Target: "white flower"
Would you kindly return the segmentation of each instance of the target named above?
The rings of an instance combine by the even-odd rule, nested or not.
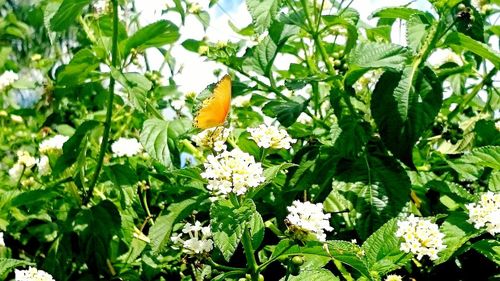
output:
[[[6,71],[1,75],[0,76],[0,91],[6,88],[19,79],[19,78],[18,74],[10,70],[7,71]]]
[[[192,136],[191,140],[200,148],[209,149],[213,148],[214,150],[218,152],[222,151],[226,149],[225,143],[230,134],[232,130],[220,126],[218,127],[212,128],[204,130],[196,135]]]
[[[487,192],[482,195],[479,201],[480,202],[467,204],[466,207],[469,212],[469,222],[474,224],[474,227],[478,229],[485,227],[488,232],[493,235],[500,233],[500,193]]]
[[[444,234],[440,232],[437,224],[433,223],[429,220],[422,218],[416,217],[412,214],[404,221],[398,221],[398,229],[396,233],[396,237],[402,237],[403,241],[400,246],[400,250],[407,253],[411,252],[417,255],[417,259],[421,260],[424,255],[426,255],[432,260],[438,259],[438,252],[439,252],[447,247],[443,243]]]
[[[444,63],[451,62],[455,63],[458,65],[463,65],[463,63],[461,57],[451,50],[449,49],[441,49],[439,48],[434,50],[432,54],[429,56],[428,61],[433,67],[438,67],[444,64]]]
[[[256,142],[259,147],[265,148],[282,149],[282,148],[287,149],[291,149],[291,144],[296,142],[296,140],[291,138],[285,130],[274,126],[268,126],[263,124],[256,128],[248,128],[247,131],[251,134],[250,138]]]
[[[18,164],[23,165],[27,168],[29,168],[33,167],[36,163],[36,159],[32,156],[29,153],[29,152],[22,150],[18,150],[17,153],[18,160],[17,161]]]
[[[292,206],[286,207],[289,212],[288,216],[286,217],[290,224],[297,226],[307,231],[312,232],[316,236],[319,241],[326,241],[326,236],[325,231],[332,231],[333,229],[330,225],[329,220],[331,215],[323,213],[323,204],[319,203],[313,204],[310,202],[301,202],[297,200],[292,203]]]
[[[172,108],[176,110],[176,111],[180,111],[181,109],[185,108],[185,101],[182,97],[181,99],[172,100],[171,103]]]
[[[245,107],[251,104],[250,103],[250,102],[252,95],[241,95],[243,96],[238,96],[234,98],[233,98],[231,102],[233,106],[238,107]]]
[[[247,153],[243,152],[239,149],[234,149],[231,151],[224,151],[217,156],[209,155],[206,162],[204,163],[205,171],[201,175],[203,178],[208,179],[207,189],[214,192],[217,195],[226,195],[232,192],[238,195],[245,194],[249,188],[256,187],[260,185],[265,179],[263,176],[263,169],[260,163],[256,163],[253,157]]]
[[[101,14],[105,13],[108,9],[109,5],[108,0],[98,0],[93,3],[93,8],[95,9],[96,13]]]
[[[39,270],[33,267],[29,267],[29,269],[25,270],[21,270],[15,269],[15,281],[55,281],[55,280],[51,275],[46,272],[42,270]]]
[[[174,244],[181,247],[184,253],[191,255],[195,255],[206,254],[210,252],[213,248],[213,242],[211,238],[212,234],[210,230],[210,226],[203,227],[200,221],[195,221],[195,224],[186,223],[182,230],[186,239],[186,240],[181,237],[184,235],[180,234],[172,235],[171,240]]]
[[[41,176],[47,175],[51,173],[51,168],[48,156],[44,155],[42,155],[37,161],[37,165],[38,171]]]
[[[138,141],[137,139],[133,138],[120,138],[111,145],[111,149],[114,154],[115,157],[120,157],[124,156],[131,157],[140,153],[144,150],[142,146]]]
[[[22,175],[23,171],[25,168],[24,166],[18,163],[15,163],[11,169],[9,169],[8,173],[12,180],[17,182],[20,178]]]
[[[12,114],[11,117],[10,115],[12,121],[16,123],[21,123],[23,122],[23,118],[21,116]]]
[[[6,246],[5,244],[4,237],[4,233],[2,232],[0,232],[0,247],[4,247]]]
[[[39,151],[41,154],[45,154],[50,152],[53,151],[61,151],[65,142],[70,138],[67,136],[59,135],[55,135],[55,136],[48,139],[43,140],[40,144],[39,147]]]
[[[392,275],[387,275],[385,281],[402,281],[402,276],[394,274],[390,274]]]

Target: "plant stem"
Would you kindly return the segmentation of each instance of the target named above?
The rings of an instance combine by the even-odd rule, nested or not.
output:
[[[115,79],[110,75],[109,93],[106,116],[104,127],[103,135],[101,144],[96,168],[89,186],[88,192],[84,198],[83,203],[84,205],[88,203],[92,197],[93,191],[98,180],[103,164],[104,157],[108,146],[112,115],[115,83]],[[112,68],[116,67],[118,58],[117,54],[118,40],[118,0],[112,0],[113,10],[113,24],[112,47],[112,59],[111,64]]]

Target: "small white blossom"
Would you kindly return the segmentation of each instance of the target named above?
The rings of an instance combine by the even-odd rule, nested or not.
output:
[[[226,149],[225,143],[230,134],[232,130],[219,126],[221,127],[217,127],[204,130],[196,135],[192,136],[191,140],[200,148],[209,149],[213,148],[214,150],[218,152],[222,151]]]
[[[385,281],[402,281],[402,276],[394,274],[390,274],[392,275],[387,275]]]
[[[55,281],[55,280],[51,275],[46,272],[42,270],[39,270],[33,267],[29,267],[29,269],[25,270],[21,270],[15,269],[15,281]]]
[[[263,148],[284,149],[291,149],[291,144],[296,142],[296,140],[291,138],[288,134],[286,130],[273,126],[268,126],[263,124],[256,128],[248,128],[247,131],[251,134],[250,138],[256,142],[258,146]]]
[[[0,75],[0,91],[6,88],[19,79],[19,78],[18,74],[10,70],[6,71]]]
[[[210,226],[203,227],[200,221],[195,221],[195,224],[186,223],[182,230],[182,234],[178,234],[172,235],[171,240],[176,246],[180,246],[185,254],[194,255],[208,254],[213,248],[213,242],[211,238],[212,234],[210,230]],[[184,235],[186,239],[182,239]]]
[[[237,96],[234,98],[233,98],[231,102],[233,106],[238,107],[245,107],[251,104],[250,103],[250,102],[252,95],[240,95],[242,96]]]
[[[67,136],[59,135],[55,135],[55,136],[44,140],[40,143],[39,148],[39,153],[44,154],[48,153],[52,151],[56,152],[62,150],[64,143],[70,138]]]
[[[297,226],[303,229],[312,233],[316,236],[318,240],[322,242],[326,240],[326,236],[325,231],[332,231],[333,229],[330,225],[329,220],[331,215],[323,213],[323,204],[320,203],[314,204],[310,202],[301,202],[297,200],[292,203],[292,206],[287,207],[288,213],[287,219],[292,225]]]
[[[500,193],[487,192],[482,195],[479,201],[480,202],[467,204],[466,207],[469,213],[469,222],[474,224],[474,227],[478,229],[485,227],[488,232],[493,235],[500,233]]]
[[[25,168],[24,166],[18,163],[16,163],[12,166],[13,167],[9,169],[8,173],[12,180],[17,182],[20,178],[22,175],[23,171]]]
[[[16,123],[21,123],[23,122],[23,118],[21,116],[12,114],[11,117],[10,115],[12,121]]]
[[[458,65],[463,65],[463,63],[461,57],[451,50],[449,49],[439,49],[439,48],[434,50],[432,54],[429,56],[428,61],[433,67],[439,67],[445,63],[450,62],[456,63]]]
[[[51,173],[51,168],[49,160],[49,157],[45,155],[42,155],[37,161],[37,165],[38,171],[41,176],[47,175]]]
[[[2,232],[0,232],[0,247],[4,247],[6,246],[5,244],[4,237],[4,233]]]
[[[259,186],[265,179],[263,176],[263,169],[260,163],[256,163],[253,157],[247,153],[243,152],[239,149],[234,149],[231,151],[224,151],[217,156],[209,155],[206,162],[204,163],[205,171],[201,175],[203,178],[208,179],[207,189],[214,192],[217,195],[226,195],[232,192],[238,195],[245,194],[248,190],[250,188]]]
[[[17,163],[26,167],[26,168],[30,168],[34,166],[36,163],[36,159],[32,156],[29,153],[29,152],[23,150],[19,150],[18,152],[17,150],[17,156],[18,158]]]
[[[114,154],[115,157],[120,157],[124,156],[131,157],[140,153],[143,151],[143,146],[139,143],[137,139],[133,138],[120,138],[111,145],[111,149]]]
[[[109,1],[107,0],[98,0],[93,3],[93,8],[95,9],[96,13],[101,14],[105,13],[108,10],[109,6]]]
[[[444,234],[440,232],[437,224],[433,223],[429,220],[422,218],[416,217],[412,214],[404,221],[398,221],[398,229],[396,233],[396,237],[401,237],[403,241],[400,246],[400,250],[407,253],[411,252],[417,255],[417,259],[421,260],[423,256],[427,255],[432,260],[438,259],[438,253],[447,247],[443,243]]]

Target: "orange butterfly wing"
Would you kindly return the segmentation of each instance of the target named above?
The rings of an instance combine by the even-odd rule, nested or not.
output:
[[[225,75],[216,85],[213,91],[213,95],[207,99],[204,103],[201,108],[198,112],[194,120],[194,124],[197,128],[206,129],[214,127],[223,125],[226,119],[229,112],[231,100],[231,79],[229,75]]]

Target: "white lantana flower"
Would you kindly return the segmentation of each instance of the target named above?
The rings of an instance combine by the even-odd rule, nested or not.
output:
[[[318,240],[323,242],[326,240],[326,236],[325,231],[332,231],[333,229],[330,225],[329,220],[331,215],[323,213],[323,204],[320,203],[314,204],[310,202],[301,202],[296,200],[287,209],[289,213],[287,217],[286,217],[290,224],[297,226],[304,230],[310,232],[316,236]]]
[[[479,201],[480,202],[467,204],[466,207],[469,213],[469,222],[474,224],[475,229],[479,229],[485,227],[488,232],[493,235],[500,233],[500,193],[487,192],[482,195]]]
[[[122,157],[124,156],[131,157],[140,153],[143,151],[143,146],[139,143],[137,139],[133,138],[123,138],[121,137],[111,145],[111,149],[114,154],[115,157]]]
[[[225,143],[230,134],[232,130],[227,128],[222,127],[217,127],[204,130],[196,135],[192,136],[191,140],[200,148],[209,149],[213,148],[214,150],[218,152],[222,151],[226,149]]]
[[[21,270],[15,269],[15,281],[55,281],[55,279],[48,273],[42,270],[39,270],[33,267],[29,267],[29,269],[25,270]]]
[[[48,156],[44,155],[42,155],[37,161],[37,165],[38,171],[41,176],[47,175],[51,173],[51,168]]]
[[[419,260],[426,255],[432,260],[438,259],[438,253],[447,247],[443,243],[444,234],[440,232],[437,224],[433,223],[429,220],[422,218],[416,217],[412,214],[404,221],[398,221],[398,229],[396,233],[396,237],[401,237],[403,241],[400,246],[400,250],[408,253],[410,252],[416,255]]]
[[[175,246],[182,248],[183,252],[189,255],[199,255],[208,254],[213,248],[212,234],[209,226],[203,227],[200,221],[195,221],[195,224],[186,223],[182,230],[183,235],[180,233],[171,237],[171,239]]]
[[[296,140],[291,138],[288,134],[286,130],[273,126],[268,126],[263,124],[256,128],[248,128],[247,131],[251,134],[250,138],[256,142],[258,146],[263,148],[284,149],[291,149],[291,144],[296,142]]]
[[[4,233],[2,232],[0,232],[0,247],[4,247],[6,246],[5,244],[4,237]]]
[[[22,175],[23,171],[25,168],[24,166],[18,163],[15,163],[9,170],[8,172],[11,179],[16,182],[19,180]]]
[[[18,74],[10,70],[6,71],[0,75],[0,91],[6,88],[19,79],[19,78]]]
[[[439,67],[445,63],[450,62],[456,63],[458,65],[463,65],[463,63],[461,57],[457,54],[451,50],[447,48],[446,49],[442,49],[438,48],[433,51],[433,53],[429,56],[428,61],[433,67]]]
[[[32,156],[29,153],[29,152],[22,150],[18,151],[17,152],[17,156],[18,158],[17,163],[26,167],[26,168],[30,168],[34,166],[36,163],[36,159]]]
[[[45,154],[51,152],[57,152],[62,150],[64,143],[70,138],[67,136],[60,135],[56,135],[52,137],[44,140],[40,143],[39,147],[39,151],[41,154]]]
[[[208,189],[218,195],[226,195],[232,192],[237,195],[242,195],[246,193],[249,188],[253,188],[259,186],[265,179],[263,176],[263,169],[260,163],[256,163],[253,157],[247,153],[243,152],[239,149],[234,149],[231,151],[224,151],[217,156],[209,155],[206,162],[204,163],[205,171],[200,175],[204,178],[208,180],[207,190]]]
[[[391,275],[387,275],[385,281],[400,281],[404,280],[402,278],[402,276],[394,274],[389,274]]]

